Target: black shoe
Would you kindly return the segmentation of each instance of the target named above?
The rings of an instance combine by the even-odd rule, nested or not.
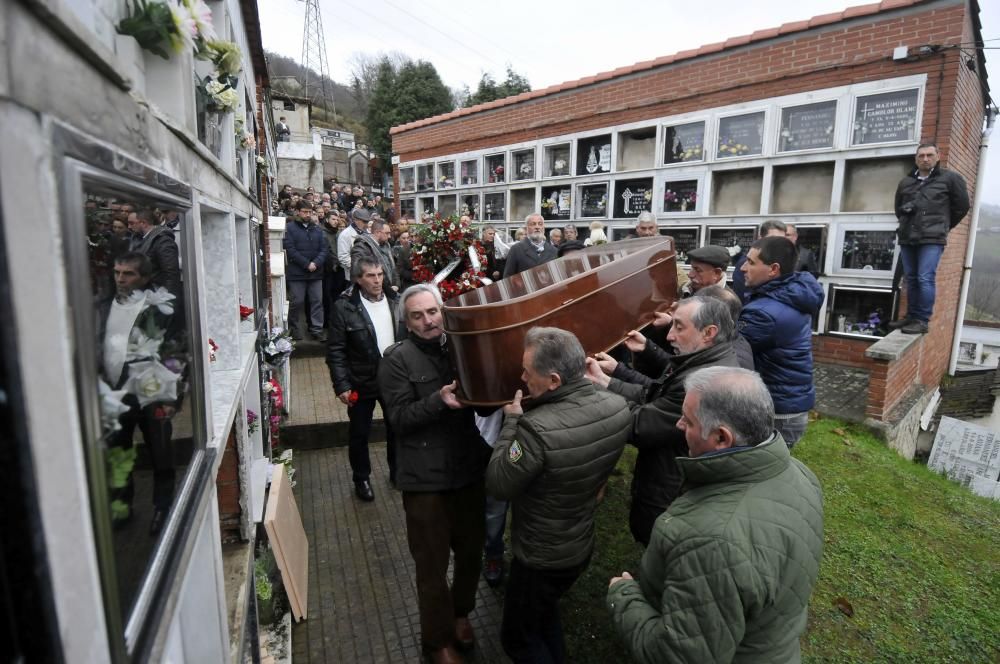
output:
[[[327,343],[327,334],[324,332],[318,332],[312,334],[315,341],[322,343]]]
[[[154,508],[148,532],[150,536],[155,536],[159,534],[165,524],[168,514],[168,510]]]
[[[370,502],[374,501],[374,494],[369,480],[364,480],[355,482],[355,493],[359,499],[366,502]]]
[[[907,318],[902,318],[888,323],[887,327],[892,330],[900,329],[913,322],[913,319]]]
[[[906,334],[926,334],[928,331],[928,326],[925,322],[917,320],[912,320],[902,327],[901,331]]]

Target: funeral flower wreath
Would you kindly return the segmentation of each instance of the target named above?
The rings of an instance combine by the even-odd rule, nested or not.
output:
[[[413,277],[416,282],[432,282],[438,287],[444,301],[492,282],[485,274],[486,256],[485,248],[475,236],[471,223],[461,219],[456,214],[446,217],[436,214],[417,229],[412,251]]]

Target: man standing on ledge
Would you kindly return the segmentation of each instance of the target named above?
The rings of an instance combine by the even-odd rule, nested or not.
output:
[[[423,651],[437,664],[462,662],[454,647],[468,649],[474,645],[474,635],[468,616],[474,607],[485,534],[484,520],[485,500],[484,473],[490,450],[477,429],[472,409],[463,407],[454,394],[457,386],[442,326],[442,299],[436,287],[420,283],[407,289],[400,298],[409,337],[386,349],[378,373],[378,383],[397,442],[397,486],[402,492],[409,547],[414,559]],[[450,551],[455,555],[453,582],[449,588],[447,574]]]
[[[513,505],[512,546],[514,554],[504,604],[501,640],[505,653],[516,663],[565,662],[565,651],[558,602],[588,566],[594,546],[594,518],[599,495],[622,452],[631,427],[631,418],[624,398],[596,388],[584,377],[586,354],[575,335],[557,328],[533,327],[525,338],[522,378],[533,401],[522,409],[520,389],[504,409],[506,418],[487,470],[487,485],[491,495],[510,500]]]
[[[525,221],[526,235],[509,250],[503,276],[506,278],[528,269],[552,260],[557,257],[557,249],[545,239],[544,218],[539,214],[535,213],[528,216]]]
[[[902,319],[890,322],[889,327],[911,335],[927,333],[935,299],[936,270],[950,231],[960,223],[970,208],[969,197],[965,181],[959,174],[939,167],[939,153],[935,143],[922,143],[915,154],[916,168],[899,183],[895,197],[895,210],[899,223],[897,233],[907,289],[907,315]]]
[[[606,601],[615,627],[635,661],[643,663],[676,662],[699,664],[706,662],[798,662],[801,658],[799,640],[806,627],[808,602],[818,576],[823,542],[823,501],[818,479],[804,464],[792,458],[780,435],[773,431],[773,409],[767,389],[755,373],[742,369],[712,366],[693,373],[685,380],[686,395],[677,427],[686,435],[689,457],[678,459],[686,490],[656,522],[651,541],[643,556],[637,581],[626,572],[610,581]]]

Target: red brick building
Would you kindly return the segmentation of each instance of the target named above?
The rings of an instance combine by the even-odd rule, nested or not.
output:
[[[929,333],[887,360],[867,351],[878,339],[879,329],[900,305],[891,285],[897,262],[893,193],[922,139],[938,142],[944,166],[960,173],[974,192],[988,92],[976,0],[890,0],[821,16],[393,128],[396,188],[403,213],[467,211],[499,228],[517,228],[529,212],[542,211],[550,228],[574,223],[584,231],[595,218],[605,224],[613,240],[625,236],[643,209],[655,213],[662,233],[675,236],[679,253],[709,243],[746,248],[762,220],[774,217],[797,225],[801,242],[816,252],[827,299],[815,325],[815,360],[871,370],[868,416],[877,421],[899,421],[901,404],[915,405],[948,368],[970,220],[953,230],[939,269],[937,305]]]

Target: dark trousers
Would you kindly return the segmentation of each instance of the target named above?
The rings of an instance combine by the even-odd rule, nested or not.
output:
[[[343,272],[338,264],[336,269],[328,270],[324,273],[323,284],[323,301],[325,326],[329,329],[332,321],[335,302],[346,286]]]
[[[416,569],[417,589],[423,647],[427,650],[435,650],[448,646],[455,640],[455,617],[466,617],[474,608],[483,551],[484,533],[485,485],[480,480],[458,490],[443,492],[403,492],[403,502],[406,518],[408,544]],[[449,588],[447,574],[450,552],[455,552],[453,582]]]
[[[352,478],[354,482],[358,482],[369,479],[371,471],[371,465],[368,446],[372,423],[374,410],[376,402],[380,404],[384,414],[386,410],[385,404],[379,399],[375,398],[358,399],[354,405],[348,408],[349,426],[349,460],[352,471]],[[390,473],[390,479],[395,480],[395,449],[394,438],[388,418],[384,418],[386,430],[386,439],[387,461]]]
[[[324,332],[323,307],[323,283],[321,279],[314,279],[310,280],[297,280],[288,282],[289,306],[289,332],[295,338],[302,337],[301,324],[299,318],[308,300],[308,310],[306,314],[306,321],[309,331],[314,335],[318,335]]]
[[[121,429],[115,433],[110,445],[126,449],[132,449],[135,427],[139,427],[151,458],[153,469],[153,505],[156,509],[165,511],[169,510],[173,501],[175,478],[175,470],[171,445],[172,431],[172,419],[163,414],[162,408],[163,404],[150,404],[143,408],[130,394],[125,400],[126,404],[132,405],[132,409],[120,416]],[[130,476],[128,486],[122,491],[122,499],[131,506],[134,490],[134,484]]]
[[[511,565],[505,597],[501,633],[501,642],[505,652],[515,664],[557,664],[565,661],[565,647],[559,611],[558,602],[588,566],[589,558],[578,566],[561,570],[544,570],[531,568],[515,557]]]

